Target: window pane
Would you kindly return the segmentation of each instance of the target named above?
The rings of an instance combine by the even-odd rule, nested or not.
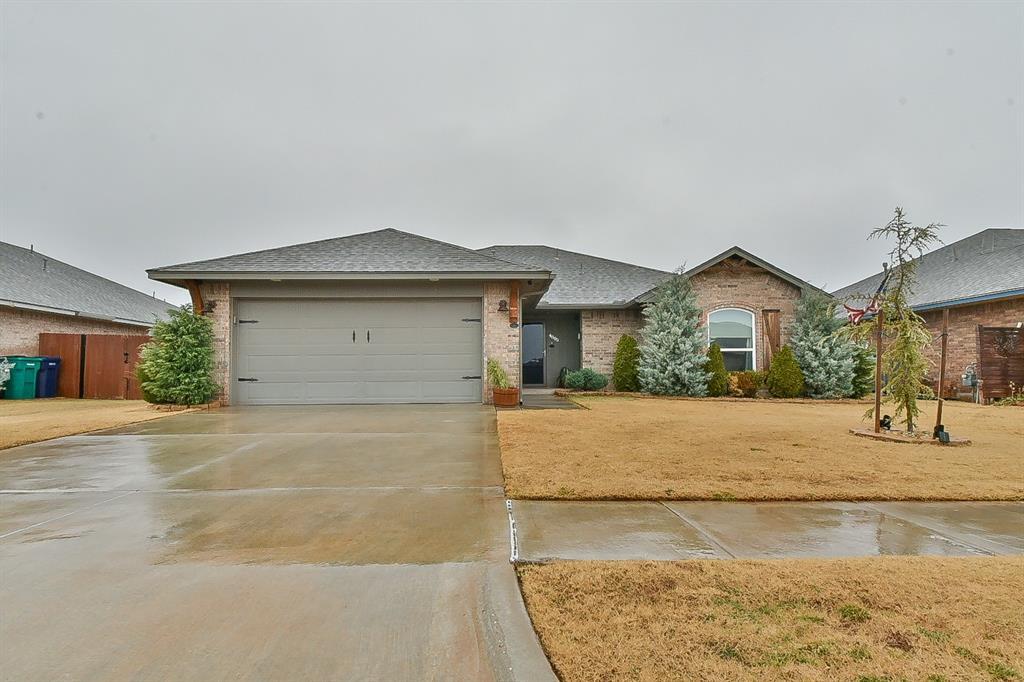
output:
[[[710,341],[719,345],[722,349],[733,348],[752,348],[754,335],[752,313],[740,310],[721,310],[710,313],[709,324]]]
[[[744,351],[742,352],[724,352],[723,356],[726,371],[744,371],[753,369],[752,360],[752,351]]]

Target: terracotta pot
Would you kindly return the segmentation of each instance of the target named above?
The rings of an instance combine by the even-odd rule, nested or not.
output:
[[[519,403],[519,388],[509,388],[505,389],[497,388],[493,388],[493,404],[497,407],[517,407]]]

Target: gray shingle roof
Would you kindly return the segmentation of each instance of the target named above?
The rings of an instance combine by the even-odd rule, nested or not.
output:
[[[637,297],[656,286],[672,274],[667,272],[541,245],[495,245],[478,251],[494,257],[523,263],[548,270],[555,274],[555,279],[538,304],[539,308],[562,306],[571,307],[602,306],[625,306],[631,304]]]
[[[1024,294],[1024,229],[991,228],[928,253],[918,259],[916,287],[909,301],[912,306],[919,309],[969,302],[977,298],[988,300],[998,297]],[[840,300],[858,303],[870,297],[880,284],[882,272],[835,291],[833,295]]]
[[[0,305],[47,309],[66,314],[72,313],[85,317],[114,320],[150,327],[156,319],[167,319],[167,312],[173,305],[112,281],[62,262],[41,253],[0,241]]]
[[[153,279],[171,279],[199,273],[217,274],[245,274],[260,275],[294,273],[333,275],[347,274],[370,274],[457,273],[462,274],[485,273],[531,273],[539,276],[548,274],[540,269],[528,267],[521,263],[498,259],[473,250],[390,228],[365,233],[187,263],[156,268],[148,271]]]

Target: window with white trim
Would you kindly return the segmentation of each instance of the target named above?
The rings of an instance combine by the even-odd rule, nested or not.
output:
[[[709,343],[717,343],[723,352],[726,370],[731,371],[756,370],[755,337],[755,321],[753,313],[744,309],[726,308],[711,312],[708,319],[708,329]]]

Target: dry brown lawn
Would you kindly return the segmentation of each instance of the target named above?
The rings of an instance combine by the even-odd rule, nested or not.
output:
[[[1024,409],[946,402],[943,419],[952,434],[974,440],[970,447],[952,447],[880,442],[848,434],[848,428],[862,426],[867,403],[842,403],[584,398],[579,401],[590,409],[500,411],[498,416],[503,468],[508,496],[527,499],[929,500],[1024,500]],[[924,424],[934,419],[935,402],[924,403]]]
[[[562,680],[844,680],[868,682],[887,680],[1018,680],[1024,671],[1024,558],[891,558],[844,560],[625,562],[572,562],[521,566],[518,570],[527,607],[550,660]]]
[[[55,398],[30,400],[0,400],[0,449],[70,435],[120,426],[132,423],[165,417],[175,413],[156,410],[143,401],[109,400],[80,400]]]

